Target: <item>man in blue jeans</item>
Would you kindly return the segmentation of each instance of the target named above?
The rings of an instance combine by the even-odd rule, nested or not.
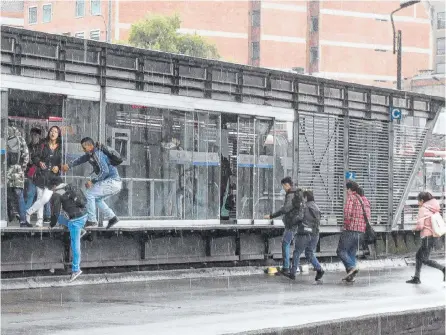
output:
[[[346,268],[347,276],[342,279],[348,282],[354,282],[355,278],[359,271],[359,269],[356,265],[356,256],[359,246],[360,240],[366,229],[366,224],[360,198],[357,194],[360,185],[353,181],[348,181],[346,185],[347,191],[347,199],[344,208],[344,229],[341,233],[337,250],[337,254]]]
[[[96,147],[93,139],[86,137],[81,140],[81,145],[85,154],[72,162],[62,166],[62,171],[65,172],[74,167],[89,162],[92,166],[95,173],[96,177],[88,181],[85,185],[87,189],[86,193],[88,218],[86,226],[97,226],[98,222],[96,214],[96,205],[104,214],[104,218],[109,221],[106,229],[109,229],[119,221],[113,210],[106,204],[104,200],[120,192],[122,188],[122,183],[116,167],[112,165],[110,159],[100,148]]]
[[[295,279],[295,277],[300,260],[300,256],[305,250],[305,256],[308,262],[312,264],[317,271],[315,281],[320,281],[325,273],[314,254],[319,240],[319,230],[321,215],[320,211],[314,200],[314,196],[312,191],[306,190],[303,193],[303,197],[305,202],[303,220],[298,223],[297,232],[294,239],[295,241],[295,248],[293,254],[293,263],[290,275],[290,279]]]
[[[283,266],[281,271],[284,275],[288,276],[290,272],[290,246],[297,228],[297,224],[295,220],[293,202],[293,200],[297,193],[297,188],[293,186],[293,183],[291,177],[286,177],[281,180],[282,188],[286,192],[285,199],[283,206],[277,211],[269,215],[265,215],[265,219],[273,219],[277,217],[282,216],[282,221],[284,222],[285,228],[284,233],[282,239],[282,250]]]
[[[80,240],[84,231],[83,228],[87,220],[87,208],[86,210],[87,200],[81,189],[71,185],[63,183],[61,177],[54,177],[50,184],[53,194],[51,199],[52,209],[52,213],[50,225],[54,227],[57,223],[67,226],[70,232],[72,259],[72,273],[70,278],[70,282],[74,281],[82,272],[80,268],[81,256]],[[64,213],[60,213],[62,209]]]

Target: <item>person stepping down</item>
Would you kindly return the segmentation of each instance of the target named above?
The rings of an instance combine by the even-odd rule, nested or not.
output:
[[[62,225],[67,226],[70,232],[71,249],[72,255],[72,273],[70,278],[70,282],[75,280],[82,272],[80,268],[81,256],[80,240],[82,236],[83,229],[87,220],[87,200],[83,192],[75,186],[69,184],[65,184],[60,177],[54,177],[50,182],[50,188],[53,192],[51,199],[52,213],[50,224],[52,228],[58,223]]]
[[[429,259],[431,251],[438,240],[444,233],[444,222],[441,220],[438,225],[434,224],[432,220],[436,220],[438,216],[434,215],[440,212],[440,206],[438,201],[428,192],[420,192],[417,197],[419,208],[417,224],[413,231],[420,231],[421,239],[421,245],[416,254],[416,262],[415,275],[405,283],[412,284],[421,284],[420,276],[421,270],[423,264],[437,269],[441,270],[443,274],[443,281],[446,281],[446,274],[445,267],[437,262]]]
[[[81,145],[85,154],[72,162],[62,166],[63,173],[74,167],[89,162],[93,168],[96,176],[90,180],[85,184],[87,190],[85,194],[87,201],[88,220],[85,227],[94,227],[98,226],[98,221],[96,215],[96,205],[104,214],[105,220],[109,220],[106,228],[109,229],[119,221],[113,210],[106,204],[104,200],[111,196],[116,195],[122,188],[122,182],[118,173],[116,166],[123,162],[115,150],[99,144],[96,147],[93,139],[86,137],[81,140]]]
[[[344,229],[341,233],[338,245],[337,252],[338,257],[340,258],[346,270],[347,276],[342,279],[345,281],[350,282],[354,282],[359,270],[356,264],[356,256],[361,237],[364,233],[366,229],[366,223],[359,196],[357,196],[357,192],[359,189],[359,185],[353,181],[348,181],[346,185],[347,191],[347,198],[346,203],[344,206]]]
[[[293,254],[293,262],[289,278],[295,280],[297,271],[299,267],[300,255],[305,251],[305,256],[308,262],[311,263],[317,272],[315,278],[315,282],[320,282],[325,272],[322,268],[314,254],[319,240],[319,230],[321,215],[320,211],[314,200],[313,191],[305,190],[302,195],[303,201],[299,203],[295,202],[293,207],[294,219],[298,227],[294,240],[295,240],[295,248]]]

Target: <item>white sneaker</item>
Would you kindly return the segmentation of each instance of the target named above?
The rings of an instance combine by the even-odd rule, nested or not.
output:
[[[41,228],[43,228],[43,222],[39,220],[36,222],[36,227]]]
[[[69,282],[73,282],[78,276],[82,274],[82,271],[80,270],[76,272],[73,272],[70,277]]]
[[[31,215],[27,214],[26,215],[26,222],[30,223],[31,221]]]

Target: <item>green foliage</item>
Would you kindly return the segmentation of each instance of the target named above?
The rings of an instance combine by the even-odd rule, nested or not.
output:
[[[192,35],[188,34],[181,34],[177,32],[181,25],[181,21],[178,15],[176,14],[172,16],[166,16],[154,15],[137,22],[131,26],[128,44],[135,47],[181,54],[204,58],[212,58],[217,59],[220,57],[217,49],[215,45],[207,41],[202,37],[196,34]]]

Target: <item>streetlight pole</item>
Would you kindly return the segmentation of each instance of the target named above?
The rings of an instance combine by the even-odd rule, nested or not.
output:
[[[402,73],[402,34],[401,30],[398,30],[398,34],[396,37],[395,31],[395,27],[394,23],[393,16],[396,12],[420,2],[420,0],[411,0],[409,1],[401,2],[400,7],[392,12],[390,14],[393,32],[393,54],[397,53],[397,89],[401,91]]]

